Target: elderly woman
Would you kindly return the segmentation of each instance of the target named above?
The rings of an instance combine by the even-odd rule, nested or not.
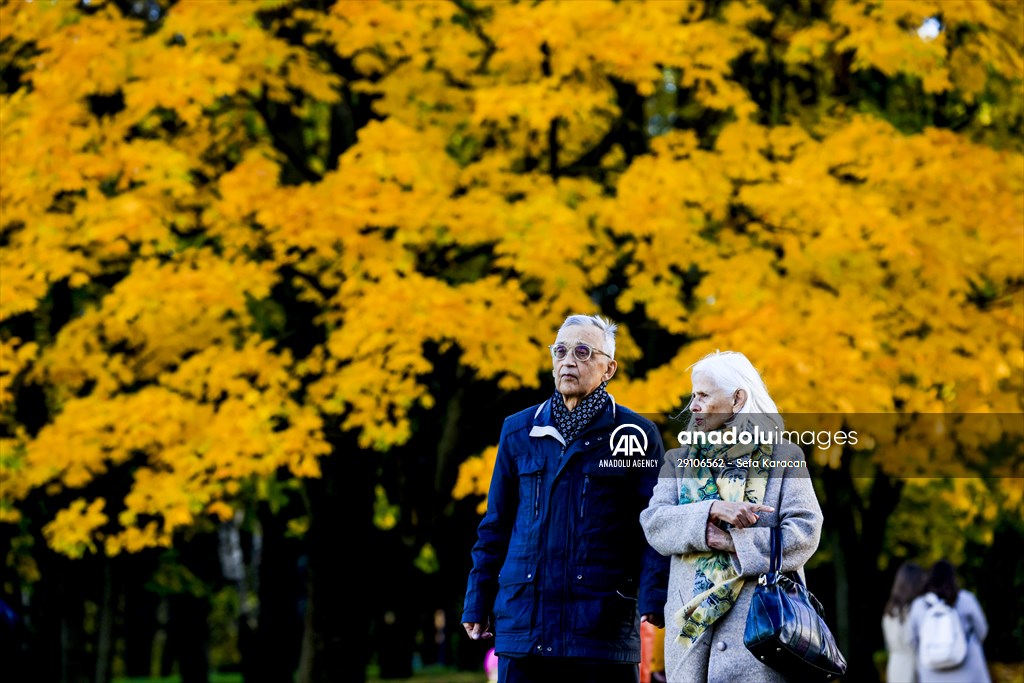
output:
[[[759,575],[769,570],[770,527],[780,526],[783,542],[783,572],[799,571],[817,548],[823,517],[799,448],[789,443],[764,444],[763,432],[781,433],[782,420],[757,370],[741,352],[720,352],[705,357],[692,367],[691,419],[687,429],[697,444],[667,452],[664,470],[647,509],[641,513],[641,523],[652,548],[671,558],[670,580],[665,613],[667,624],[665,652],[666,674],[669,683],[785,681],[781,675],[761,663],[744,646],[743,637],[750,600]],[[789,467],[765,466],[764,461],[788,461]],[[722,438],[729,432],[735,437],[745,431],[759,438]]]

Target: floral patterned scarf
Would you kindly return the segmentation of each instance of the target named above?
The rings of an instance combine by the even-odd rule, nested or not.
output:
[[[601,411],[609,397],[606,390],[607,382],[602,382],[595,390],[578,402],[575,408],[571,411],[566,407],[563,396],[556,390],[551,400],[552,406],[552,415],[555,425],[565,442],[562,448],[563,454],[568,446]]]
[[[745,456],[762,461],[772,455],[772,445],[748,444],[700,445],[694,457],[702,459],[724,459],[727,465],[715,476],[709,467],[687,468],[682,481],[679,504],[710,500],[761,503],[764,497],[769,469],[760,465],[741,468],[731,464],[733,460]],[[695,564],[694,583],[691,599],[675,614],[676,624],[681,628],[677,640],[686,650],[736,603],[745,582],[733,568],[729,553],[712,549],[708,552],[685,554],[684,560]]]

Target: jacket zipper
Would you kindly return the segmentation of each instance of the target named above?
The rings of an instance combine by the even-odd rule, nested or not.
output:
[[[541,474],[537,472],[536,479],[535,487],[534,506],[534,516],[536,520],[539,515],[539,502],[541,486]]]
[[[580,512],[580,518],[582,519],[584,516],[585,507],[587,491],[589,486],[589,474],[585,475],[585,476],[581,499]]]

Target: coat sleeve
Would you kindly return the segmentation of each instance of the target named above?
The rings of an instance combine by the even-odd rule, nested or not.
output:
[[[674,449],[666,454],[665,461],[648,506],[641,514],[641,524],[651,547],[664,556],[708,551],[705,529],[712,501],[702,501],[679,505],[676,460],[685,451]]]
[[[777,468],[775,472],[781,471],[782,481],[777,508],[783,543],[783,560],[781,570],[785,572],[797,571],[803,567],[817,549],[819,543],[823,517],[807,468]],[[755,577],[768,571],[770,550],[770,528],[766,526],[755,526],[742,529],[729,529],[735,548],[734,565],[741,576]],[[804,461],[803,453],[795,446],[778,450],[778,457],[782,459]]]
[[[638,609],[641,614],[653,614],[663,617],[664,607],[667,597],[670,561],[668,557],[664,556],[643,539],[641,534],[642,552],[642,570],[638,600]],[[655,468],[648,468],[640,479],[640,489],[638,493],[638,506],[642,511],[651,498],[653,490],[659,482],[659,470]],[[660,461],[664,458],[664,447],[659,433],[652,425],[649,431],[649,440],[654,446],[649,456]]]
[[[988,625],[987,620],[976,597],[971,593],[963,590],[960,594],[961,612],[966,619],[970,624],[973,635],[981,644],[985,640],[988,630]]]
[[[478,528],[478,539],[472,550],[473,567],[470,571],[462,621],[466,623],[485,623],[492,610],[497,591],[497,576],[505,559],[519,503],[518,472],[507,443],[507,420],[500,438],[488,495],[487,510]]]

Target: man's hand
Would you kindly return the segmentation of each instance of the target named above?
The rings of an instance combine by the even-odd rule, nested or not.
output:
[[[464,622],[463,625],[467,633],[472,640],[488,639],[494,636],[491,630],[490,624],[484,625],[474,622]]]
[[[641,616],[641,622],[647,622],[660,629],[665,627],[664,614],[648,613]]]
[[[735,553],[735,547],[731,535],[727,532],[719,528],[713,521],[709,520],[706,525],[706,543],[708,547],[717,550]]]
[[[773,512],[774,508],[764,505],[745,502],[732,502],[717,500],[712,503],[709,514],[711,520],[727,522],[736,528],[745,528],[753,525],[758,519],[757,512]]]

